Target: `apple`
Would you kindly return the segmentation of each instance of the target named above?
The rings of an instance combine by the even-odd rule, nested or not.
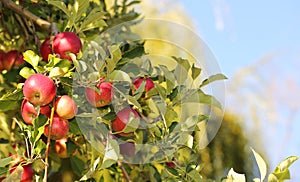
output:
[[[54,53],[59,55],[61,59],[67,59],[71,61],[72,60],[68,53],[72,53],[76,55],[79,53],[82,47],[81,41],[80,39],[75,33],[71,32],[64,32],[57,34],[53,40],[52,47],[52,49]]]
[[[153,81],[149,78],[138,77],[140,78],[136,78],[133,82],[133,86],[134,84],[135,89],[139,89],[139,88],[144,81],[146,82],[145,85],[145,90],[146,94],[155,86]]]
[[[54,116],[52,122],[52,127],[50,131],[50,138],[53,140],[59,140],[65,137],[68,133],[69,129],[69,125],[68,120],[61,118],[57,116]],[[44,131],[44,135],[48,137],[49,137],[48,134],[49,128],[49,124],[45,126]]]
[[[31,165],[30,164],[22,166],[23,168],[22,176],[20,182],[32,182],[33,180],[34,175],[34,171]],[[16,169],[17,168],[13,168],[10,172],[11,173],[13,173]]]
[[[21,110],[23,119],[26,124],[32,125],[33,120],[38,116],[38,112],[32,104],[25,99],[24,99],[22,103]],[[49,106],[48,105],[40,107],[40,113],[46,115],[48,117],[50,117],[51,110]]]
[[[120,149],[120,154],[124,155],[125,156],[130,157],[134,156],[135,152],[135,144],[132,142],[125,142],[127,143],[123,143],[119,145]]]
[[[68,158],[69,156],[67,150],[67,138],[62,138],[64,139],[56,140],[55,143],[55,151],[60,158]]]
[[[112,84],[109,82],[99,82],[101,83],[97,84],[95,89],[90,88],[86,88],[85,90],[85,94],[87,99],[90,104],[96,107],[102,107],[110,104],[113,95],[112,90]],[[98,89],[98,93],[94,90],[97,89]]]
[[[25,97],[29,102],[35,106],[39,106],[37,105],[43,106],[49,104],[55,98],[56,94],[56,87],[54,82],[48,77],[42,74],[32,74],[25,82],[23,88],[23,93]]]
[[[3,59],[5,55],[5,52],[1,51],[0,52],[0,72],[4,70]]]
[[[64,119],[70,119],[74,117],[77,113],[78,109],[77,105],[73,99],[69,96],[67,95],[63,95],[56,100],[55,105],[55,111],[58,116]]]
[[[116,132],[119,132],[121,133],[117,133],[121,136],[128,136],[132,135],[132,132],[128,133],[120,132],[120,131],[122,131],[125,127],[129,120],[131,115],[132,115],[136,118],[139,118],[139,114],[136,111],[129,107],[126,107],[117,113],[116,118],[111,122],[113,130]]]
[[[52,48],[50,42],[50,38],[46,38],[48,39],[45,39],[43,43],[41,45],[40,50],[40,54],[42,57],[44,61],[48,62],[48,58],[49,54],[52,54]]]
[[[174,162],[167,162],[165,163],[168,167],[172,168],[175,168],[176,166]]]
[[[16,59],[15,58],[14,66],[18,67],[24,63],[25,63],[25,61],[22,53],[21,52],[17,52]]]

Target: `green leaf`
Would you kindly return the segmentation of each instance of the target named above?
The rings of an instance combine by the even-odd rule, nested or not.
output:
[[[8,144],[9,142],[9,140],[2,138],[0,138],[0,144]]]
[[[75,21],[78,21],[81,17],[87,10],[89,6],[89,1],[85,0],[75,0],[73,7],[76,13]]]
[[[208,85],[210,83],[214,82],[215,81],[227,79],[227,77],[222,74],[215,74],[217,75],[213,75],[209,77],[209,78],[204,80],[201,84],[200,87],[202,87]]]
[[[123,58],[133,59],[139,57],[140,57],[145,54],[145,52],[144,45],[142,44],[138,44],[134,46],[127,51],[123,54]]]
[[[136,98],[129,95],[127,95],[127,98],[130,104],[132,104],[138,108],[141,109],[142,108],[140,104],[136,99]]]
[[[19,101],[5,100],[0,100],[0,111],[4,112],[17,109],[19,106]]]
[[[295,156],[291,156],[289,157],[284,160],[275,168],[274,173],[281,172],[289,169],[289,168],[294,162],[298,160],[299,157]]]
[[[12,157],[8,157],[6,158],[0,159],[0,167],[4,167],[8,165],[12,160]]]
[[[32,68],[24,67],[20,70],[20,74],[19,72],[20,76],[21,76],[26,79],[32,75],[36,73],[35,72]]]
[[[274,172],[270,174],[268,178],[269,182],[276,181],[280,181],[289,180],[290,178],[290,174],[289,167],[299,158],[296,156],[291,156],[289,157],[283,161],[275,168]]]
[[[40,57],[31,50],[28,50],[24,52],[23,55],[24,56],[24,60],[30,64],[34,67],[37,67],[40,59],[41,59]]]
[[[239,174],[237,173],[231,168],[226,178],[227,179],[222,180],[222,182],[246,182],[246,179],[244,174]]]
[[[111,81],[116,82],[123,81],[131,83],[131,79],[129,75],[125,72],[120,70],[115,70],[110,74],[108,75],[108,79]]]
[[[5,178],[4,182],[13,182],[20,181],[22,177],[23,173],[23,167],[20,165],[18,165],[14,171],[6,178]]]
[[[32,136],[35,142],[37,142],[40,138],[42,135],[44,131],[44,128],[47,123],[48,119],[45,115],[40,114],[35,120],[34,118],[33,124],[34,132]]]
[[[265,162],[261,156],[252,148],[251,149],[255,158],[260,172],[260,177],[261,175],[260,179],[262,182],[265,178],[267,173],[267,166]]]
[[[67,8],[64,2],[60,1],[50,0],[46,1],[48,2],[48,4],[52,5],[60,9],[61,10],[69,17],[71,16],[70,13],[70,12]]]
[[[83,21],[78,31],[78,32],[82,32],[96,28],[100,27],[107,26],[106,22],[103,19],[104,13],[100,11],[102,10],[97,8],[96,8],[94,9],[93,9]]]
[[[191,69],[192,73],[192,79],[194,80],[199,76],[201,72],[201,68],[195,67],[195,65],[193,64]]]
[[[101,165],[101,169],[105,169],[110,167],[111,166],[115,163],[117,162],[120,151],[118,142],[115,140],[108,138],[106,147],[105,152],[104,158]]]
[[[174,75],[171,71],[169,71],[167,67],[163,65],[159,65],[159,68],[163,71],[166,81],[167,86],[166,91],[167,95],[168,95],[172,92],[176,85],[176,79]]]
[[[202,178],[198,171],[194,170],[193,170],[191,171],[187,174],[194,182],[197,182],[202,180]]]
[[[75,174],[79,176],[81,176],[83,171],[85,170],[85,163],[80,159],[74,156],[72,156],[70,157],[71,165],[72,169]]]
[[[184,100],[181,101],[184,102],[201,103],[209,106],[213,106],[222,109],[222,105],[221,104],[215,97],[204,93],[203,91],[199,89],[198,91],[191,91],[194,92],[187,96]]]
[[[139,118],[135,118],[133,113],[130,113],[130,116],[127,123],[125,127],[122,131],[122,132],[127,133],[133,132],[138,128],[140,123],[140,119]]]

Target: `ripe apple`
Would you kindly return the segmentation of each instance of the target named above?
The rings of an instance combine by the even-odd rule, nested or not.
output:
[[[3,60],[3,66],[4,70],[5,70],[9,71],[12,67],[13,66],[15,61],[17,57],[17,51],[15,50],[11,50],[13,51],[10,51],[4,55]]]
[[[1,51],[0,52],[0,72],[4,70],[3,59],[5,55],[5,52]]]
[[[166,162],[166,165],[171,168],[175,168],[176,166],[174,162]]]
[[[49,54],[52,54],[52,48],[50,42],[50,38],[46,38],[48,39],[45,39],[40,48],[40,53],[44,61],[48,62],[48,58]]]
[[[113,93],[112,92],[112,86],[110,82],[100,82],[100,83],[96,85],[96,89],[99,89],[98,92],[99,90],[98,94],[94,89],[90,88],[86,88],[85,90],[85,94],[87,99],[90,104],[96,107],[102,107],[110,104],[110,101],[111,103]]]
[[[121,133],[117,133],[122,136],[128,136],[132,135],[132,132],[128,133],[121,132],[125,127],[129,120],[131,115],[132,115],[136,118],[139,118],[139,114],[136,111],[129,107],[127,107],[118,112],[116,117],[112,122],[112,127],[115,132],[119,132]]]
[[[32,104],[25,99],[24,99],[22,103],[21,110],[23,119],[26,124],[32,125],[33,120],[37,117],[38,113],[38,112]],[[47,105],[45,106],[40,107],[40,113],[46,115],[48,117],[50,117],[51,108]]]
[[[55,116],[54,115],[52,122],[52,127],[50,131],[50,138],[53,140],[59,140],[65,137],[68,133],[69,129],[69,125],[68,120],[60,118],[61,117]],[[44,135],[48,137],[49,125],[49,124],[45,126],[44,131]]]
[[[55,143],[55,151],[60,158],[68,158],[69,156],[67,150],[67,138],[62,138],[64,139],[56,140]]]
[[[68,53],[72,53],[76,55],[81,50],[82,46],[80,38],[74,33],[72,32],[63,32],[58,34],[57,34],[53,40],[52,47],[52,49],[54,53],[59,55],[61,59],[67,59],[71,61],[72,60]]]
[[[31,165],[29,164],[27,165],[21,166],[23,167],[23,171],[22,176],[20,182],[32,182],[33,180],[34,175],[34,171]],[[11,170],[10,173],[12,173],[17,169],[15,168]]]
[[[18,67],[24,63],[25,63],[25,61],[22,53],[21,52],[17,52],[16,59],[15,58],[14,66]]]
[[[119,145],[120,149],[120,154],[124,155],[125,156],[130,157],[134,156],[135,152],[135,144],[132,142],[125,142],[127,143],[123,143]]]
[[[77,105],[73,99],[69,96],[67,95],[63,95],[56,100],[55,105],[55,111],[58,116],[64,119],[70,119],[74,117],[77,113],[78,109]]]
[[[43,106],[48,104],[55,98],[56,94],[56,87],[54,82],[48,77],[42,74],[33,74],[25,81],[23,89],[23,92],[26,99],[35,106],[39,106],[37,105]]]
[[[133,86],[134,84],[135,89],[139,89],[139,88],[144,81],[146,82],[145,85],[145,90],[146,94],[155,86],[153,81],[149,78],[146,78],[140,77],[138,78],[133,81]]]

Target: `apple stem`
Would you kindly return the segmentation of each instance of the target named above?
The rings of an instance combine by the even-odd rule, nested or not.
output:
[[[127,182],[131,182],[130,178],[126,170],[120,161],[118,161],[118,164],[121,169],[124,176]]]
[[[46,148],[45,163],[45,171],[44,175],[43,182],[47,182],[48,173],[49,163],[49,159],[48,161],[49,155],[50,141],[50,137],[52,125],[52,123],[54,115],[55,108],[53,107],[52,107],[51,112],[49,124],[48,129],[48,134]],[[55,98],[53,101],[53,106],[55,105]]]

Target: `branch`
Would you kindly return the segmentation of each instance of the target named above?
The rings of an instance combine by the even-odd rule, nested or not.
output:
[[[12,10],[16,13],[32,21],[44,30],[50,31],[51,25],[48,21],[44,20],[33,14],[27,10],[23,8],[24,7],[18,5],[14,2],[10,0],[0,0],[3,4],[3,5]]]

